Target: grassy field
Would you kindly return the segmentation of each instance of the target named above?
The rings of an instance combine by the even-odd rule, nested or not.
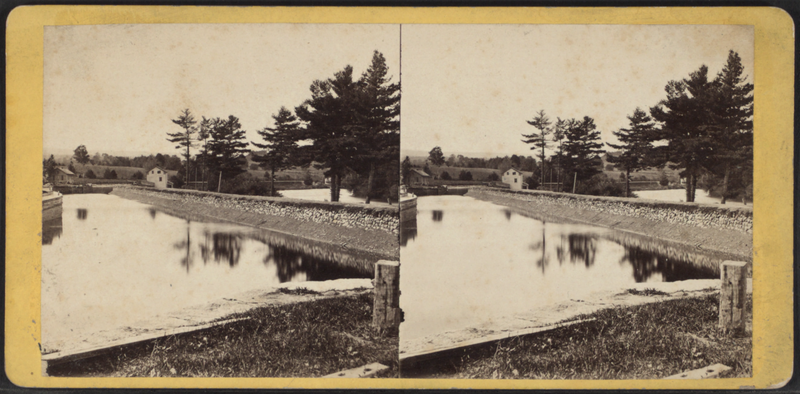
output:
[[[596,320],[530,336],[508,339],[498,343],[463,352],[460,356],[423,365],[412,371],[403,370],[403,377],[499,379],[657,379],[719,363],[733,368],[722,377],[749,377],[752,373],[752,333],[749,329],[745,337],[731,338],[719,335],[717,330],[719,301],[717,294],[698,298],[689,298],[626,308],[621,307],[604,310],[581,318],[594,318]],[[752,322],[752,300],[748,298],[746,319]]]
[[[371,325],[373,296],[371,292],[356,296],[334,298],[282,306],[264,307],[232,317],[244,317],[248,320],[197,332],[167,337],[142,345],[125,348],[99,357],[51,367],[50,376],[96,376],[127,377],[170,376],[195,377],[318,377],[380,361],[391,368],[380,377],[396,377],[398,372],[397,361],[398,344],[397,337],[377,337]],[[286,292],[308,293],[305,288]]]

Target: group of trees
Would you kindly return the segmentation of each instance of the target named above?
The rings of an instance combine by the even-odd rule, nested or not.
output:
[[[669,81],[665,88],[667,96],[647,112],[638,108],[628,117],[629,127],[613,132],[620,143],[606,143],[609,147],[619,151],[619,155],[608,155],[608,161],[625,171],[625,195],[630,196],[629,183],[631,173],[647,168],[668,166],[679,171],[686,182],[686,202],[694,202],[698,180],[704,178],[708,187],[722,197],[722,203],[733,196],[752,196],[753,98],[753,85],[747,82],[739,54],[730,50],[726,65],[713,80],[708,77],[708,67],[704,65],[684,79]],[[523,142],[534,145],[530,148],[537,152],[540,162],[554,164],[566,190],[572,187],[570,175],[587,184],[582,185],[585,192],[599,193],[598,184],[603,182],[596,177],[602,172],[600,156],[603,152],[600,136],[592,118],[557,120],[554,124],[542,110],[528,123],[536,128],[535,132],[523,135]],[[546,149],[554,145],[554,153],[548,158]],[[543,180],[545,171],[540,171]]]
[[[375,50],[370,67],[358,79],[354,78],[352,67],[348,65],[329,79],[315,81],[310,85],[311,96],[292,111],[284,106],[272,117],[274,126],[257,131],[263,141],[251,143],[266,152],[261,155],[254,155],[253,160],[262,168],[267,169],[273,182],[269,192],[275,195],[274,186],[275,172],[289,168],[314,166],[325,170],[324,175],[330,179],[331,201],[338,201],[343,180],[348,177],[355,192],[366,197],[368,204],[371,198],[396,194],[398,173],[400,90],[399,84],[391,82],[384,56]],[[246,171],[246,155],[250,150],[238,118],[231,115],[227,119],[203,117],[199,124],[187,108],[178,118],[172,121],[183,130],[168,134],[168,140],[174,143],[184,157],[186,165],[185,174],[191,173],[192,148],[200,144],[200,151],[193,159],[202,169],[204,177],[212,179],[216,176],[229,180]]]
[[[707,180],[707,187],[721,196],[723,205],[728,198],[736,196],[748,197],[752,195],[753,144],[753,85],[747,82],[741,59],[736,52],[730,51],[726,64],[713,80],[709,79],[707,66],[703,65],[683,80],[669,82],[665,88],[667,97],[650,109],[650,116],[638,107],[629,118],[630,127],[614,133],[622,144],[610,146],[623,152],[616,160],[628,173],[647,167],[662,167],[666,165],[679,170],[686,183],[686,202],[694,202],[698,180],[704,176]]]
[[[574,181],[581,181],[582,188],[581,192],[595,194],[609,194],[607,190],[595,187],[598,182],[594,177],[602,172],[602,161],[601,156],[604,152],[600,138],[600,133],[591,117],[585,116],[581,119],[565,119],[557,118],[554,124],[542,109],[533,119],[527,122],[538,130],[530,134],[523,134],[523,142],[534,145],[530,148],[537,153],[540,161],[539,176],[539,183],[544,183],[546,170],[548,165],[556,167],[557,179],[565,190],[577,190]],[[547,154],[547,149],[554,145],[555,152],[550,158]],[[565,174],[573,175],[571,178]],[[594,182],[585,182],[590,180]]]

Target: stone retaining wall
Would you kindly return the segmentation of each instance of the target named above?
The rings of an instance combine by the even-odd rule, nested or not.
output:
[[[238,211],[291,218],[300,221],[371,230],[377,230],[395,234],[399,234],[399,215],[397,207],[370,207],[353,204],[309,201],[292,199],[236,195],[180,189],[172,189],[160,190],[135,187],[117,187],[127,192],[147,196],[162,198],[185,202],[200,203],[219,208],[234,209]]]
[[[491,195],[525,201],[544,210],[549,206],[568,207],[623,216],[641,218],[674,224],[704,228],[713,228],[738,231],[752,235],[753,223],[752,208],[746,207],[731,207],[703,204],[630,199],[626,198],[588,196],[540,191],[515,191],[482,187],[484,188],[471,188],[470,195],[480,194]]]

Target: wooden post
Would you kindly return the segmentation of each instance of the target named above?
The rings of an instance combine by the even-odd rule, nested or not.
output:
[[[376,263],[375,268],[374,291],[373,325],[381,335],[396,335],[400,323],[402,319],[402,313],[399,307],[399,273],[400,263],[396,261],[389,261],[381,260]]]
[[[746,295],[746,262],[728,261],[724,261],[721,265],[721,279],[720,296],[719,319],[719,328],[723,334],[735,335],[739,335],[743,333],[745,328],[744,310]]]

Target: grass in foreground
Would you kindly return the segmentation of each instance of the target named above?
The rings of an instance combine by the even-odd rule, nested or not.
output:
[[[232,317],[248,317],[248,320],[197,332],[163,338],[146,344],[120,349],[99,357],[51,367],[50,376],[113,376],[118,377],[141,376],[240,377],[318,377],[378,361],[391,368],[379,377],[397,377],[397,337],[380,338],[371,327],[373,295],[369,293],[351,297],[341,297],[275,307],[265,307]]]
[[[501,342],[464,352],[458,357],[418,366],[414,371],[403,370],[403,377],[497,379],[657,379],[718,363],[726,365],[733,369],[722,377],[749,377],[752,373],[752,333],[748,331],[744,337],[728,338],[718,334],[718,295],[676,300],[633,307],[608,309],[583,317],[597,320],[525,337],[508,339]],[[748,298],[746,319],[752,319],[752,303]]]

